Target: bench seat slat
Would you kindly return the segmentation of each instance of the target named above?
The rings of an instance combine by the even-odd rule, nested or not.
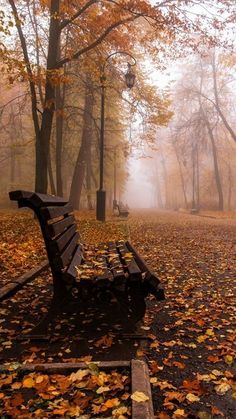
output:
[[[127,246],[126,246],[125,242],[121,241],[117,241],[117,246],[121,255],[121,257],[127,267],[128,272],[132,280],[133,279],[141,279],[142,275],[141,276],[141,271],[138,265],[135,260],[134,256],[132,257],[130,257],[126,254],[131,253]]]
[[[58,221],[57,222],[46,226],[47,237],[52,238],[63,232],[64,230],[70,226],[75,223],[75,219],[73,215],[66,217],[62,220]]]
[[[120,255],[117,249],[116,244],[115,242],[109,242],[107,243],[108,249],[108,262],[110,266],[114,279],[118,279],[125,276],[125,274],[121,259],[120,260]]]
[[[103,272],[102,274],[97,276],[95,280],[96,283],[102,286],[104,284],[109,284],[109,280],[110,281],[112,282],[114,278],[111,271],[110,271],[107,260],[108,250],[108,248],[107,243],[102,243],[98,245],[98,252],[104,252],[104,254],[102,253],[98,253],[96,257],[96,262],[98,262]]]

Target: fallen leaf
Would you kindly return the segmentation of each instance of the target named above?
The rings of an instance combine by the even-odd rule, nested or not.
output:
[[[227,383],[222,383],[220,384],[216,386],[215,385],[215,390],[217,394],[222,395],[223,395],[231,388],[229,384]]]
[[[131,399],[137,402],[144,402],[148,400],[149,400],[149,396],[148,396],[142,392],[137,391],[135,392],[131,395]]]
[[[180,369],[184,369],[185,368],[185,364],[178,361],[173,361],[173,363],[172,364],[178,368]]]
[[[185,412],[184,409],[178,409],[173,412],[175,414],[173,415],[180,416],[185,416]]]
[[[210,354],[207,358],[208,361],[214,363],[220,362],[220,358],[217,356],[211,355]]]
[[[234,359],[232,355],[227,355],[224,357],[224,361],[229,365],[231,365],[233,363]]]
[[[187,400],[192,403],[195,402],[200,401],[200,398],[197,396],[191,393],[188,393],[186,397]]]
[[[212,415],[208,412],[204,411],[199,411],[197,414],[197,418],[202,419],[212,419]]]
[[[29,377],[27,377],[23,379],[23,383],[22,383],[24,388],[33,388],[35,385],[35,380],[34,382],[33,378]]]
[[[90,374],[90,370],[88,369],[79,369],[78,371],[71,373],[70,377],[69,378],[72,382],[76,381],[80,381],[86,376]]]
[[[107,408],[111,408],[119,405],[120,403],[118,398],[112,398],[114,399],[109,399],[104,403]]]
[[[225,417],[224,413],[216,407],[214,406],[212,406],[211,411],[212,411],[212,415],[216,415],[220,416]]]
[[[103,394],[101,393],[106,392],[112,390],[107,386],[102,386],[100,387],[96,390],[97,395],[98,394]]]

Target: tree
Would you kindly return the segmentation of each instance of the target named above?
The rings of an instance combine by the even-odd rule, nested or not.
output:
[[[134,39],[143,45],[141,46],[153,55],[158,54],[157,42],[169,45],[173,42],[175,52],[177,40],[181,54],[184,45],[191,46],[193,38],[189,34],[194,34],[198,31],[202,40],[205,34],[205,23],[210,19],[207,15],[201,29],[198,22],[192,20],[191,7],[195,8],[196,2],[189,1],[187,5],[177,0],[165,0],[154,6],[147,0],[142,1],[120,0],[116,2],[92,0],[67,2],[62,0],[34,0],[33,5],[35,12],[48,11],[50,17],[49,22],[46,63],[43,60],[41,64],[32,62],[31,48],[27,41],[20,11],[25,3],[20,1],[7,0],[12,10],[19,37],[23,55],[23,60],[18,61],[20,72],[29,83],[32,105],[32,117],[34,125],[36,141],[36,168],[35,187],[37,192],[47,192],[47,178],[49,150],[56,96],[55,92],[56,86],[64,81],[64,75],[63,66],[71,60],[78,59],[87,54],[95,48],[109,40],[115,45],[117,36],[123,40],[128,50]],[[58,53],[60,45],[64,44],[65,37],[64,32],[68,29],[77,36],[79,48],[72,51],[69,46],[65,51],[65,56],[61,58]],[[148,28],[144,36],[140,36],[136,21],[143,18]],[[230,0],[219,0],[218,10],[220,10],[219,5],[224,6],[225,15],[227,20],[230,12]],[[45,87],[44,91],[38,91],[38,81],[39,73],[44,75],[45,79],[44,83]],[[214,17],[214,26],[218,21],[218,27],[224,23],[218,14],[218,20]],[[40,95],[43,106],[39,113],[38,102],[38,95]],[[207,5],[214,6],[214,0],[207,0]],[[11,61],[11,54],[7,51],[7,62]],[[47,17],[43,23],[46,29]],[[41,73],[35,69],[41,67]],[[37,45],[39,40],[37,33]]]

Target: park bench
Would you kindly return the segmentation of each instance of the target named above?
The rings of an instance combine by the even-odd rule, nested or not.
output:
[[[81,239],[71,205],[63,198],[49,195],[23,191],[10,191],[10,199],[18,202],[18,207],[27,207],[33,210],[39,222],[44,240],[53,279],[53,291],[52,310],[64,310],[67,301],[71,299],[78,301],[80,305],[84,303],[86,308],[86,302],[92,298],[102,300],[103,305],[114,299],[119,306],[123,319],[126,317],[136,322],[145,315],[145,298],[149,293],[155,296],[157,300],[164,300],[164,293],[159,280],[146,264],[131,243],[127,241],[122,241],[103,243],[93,247],[81,243]]]
[[[118,215],[122,217],[128,217],[129,213],[129,209],[127,205],[124,205],[121,201],[117,202],[117,200],[114,200],[113,203],[113,209],[118,211]]]

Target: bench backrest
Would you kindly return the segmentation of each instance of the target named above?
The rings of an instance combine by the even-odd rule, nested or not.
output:
[[[11,200],[18,201],[18,207],[28,207],[32,209],[36,215],[39,221],[45,242],[47,252],[53,275],[58,276],[58,273],[61,273],[69,264],[78,246],[78,242],[80,238],[79,234],[77,230],[77,225],[73,213],[73,209],[69,203],[64,198],[56,197],[49,195],[23,191],[12,191],[9,194]]]

